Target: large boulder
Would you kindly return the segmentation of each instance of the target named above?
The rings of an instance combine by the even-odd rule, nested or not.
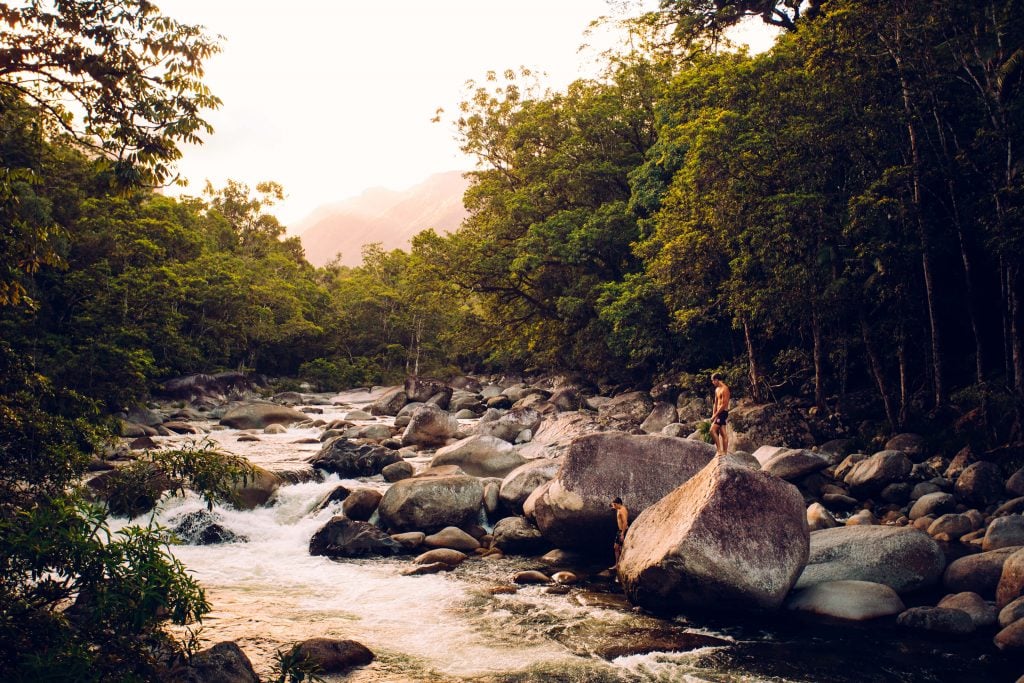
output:
[[[253,388],[253,381],[242,373],[233,371],[228,371],[212,375],[204,374],[196,374],[171,379],[164,382],[158,389],[156,393],[165,397],[195,401],[205,399],[225,400],[229,394],[238,395]]]
[[[573,440],[585,434],[605,431],[605,427],[598,422],[592,415],[586,413],[573,412],[550,416],[543,420],[537,428],[533,430],[533,438],[530,442],[519,447],[520,454],[527,459],[545,458],[550,459],[563,455],[567,451]]]
[[[829,461],[825,456],[809,450],[795,449],[783,449],[761,464],[762,470],[774,476],[791,481],[824,469],[829,465]]]
[[[407,394],[402,388],[397,387],[388,391],[371,403],[369,407],[369,411],[371,415],[380,416],[396,416],[403,407],[409,402]]]
[[[542,416],[536,409],[528,408],[517,408],[510,410],[496,419],[488,421],[481,421],[476,428],[477,434],[495,437],[511,443],[515,441],[517,436],[526,429],[534,433],[541,423]]]
[[[889,586],[873,582],[854,580],[841,580],[820,583],[795,592],[786,600],[786,609],[837,619],[852,621],[862,621],[899,614],[905,610],[905,605],[896,592]]]
[[[618,577],[628,598],[635,604],[661,612],[691,608],[773,609],[779,607],[808,560],[809,536],[802,497],[795,486],[726,457],[713,459],[700,472],[640,514],[627,532],[618,567]]]
[[[248,540],[236,534],[222,525],[223,516],[205,509],[188,513],[174,520],[175,524],[173,530],[176,537],[185,544],[202,545],[209,545]]]
[[[501,519],[495,525],[493,531],[494,545],[509,554],[536,554],[547,549],[550,545],[537,528],[532,525],[524,517],[514,516]]]
[[[517,514],[522,512],[522,507],[528,497],[540,486],[553,479],[562,464],[562,459],[548,460],[543,458],[526,462],[505,476],[500,486],[499,497],[501,503],[508,510]]]
[[[445,394],[449,400],[454,390],[443,381],[438,379],[423,377],[408,377],[405,381],[404,386],[404,390],[410,402],[420,402],[425,403],[437,394]]]
[[[797,588],[805,588],[829,581],[846,580],[871,581],[888,585],[901,594],[933,585],[937,582],[945,566],[945,558],[938,544],[925,533],[911,528],[901,527],[855,525],[817,531],[810,535],[810,555],[808,563],[796,584]]]
[[[1005,561],[1021,547],[1009,547],[965,556],[952,561],[945,570],[943,577],[943,585],[949,592],[973,592],[990,599],[994,599]]]
[[[255,465],[253,473],[250,477],[234,482],[231,486],[231,496],[234,506],[243,510],[250,510],[263,505],[267,503],[280,486],[284,484],[284,479],[279,475]]]
[[[300,658],[315,665],[321,674],[331,674],[343,672],[353,667],[365,665],[371,663],[375,657],[372,651],[356,641],[327,638],[310,638],[296,647],[295,654]]]
[[[1024,549],[1020,549],[1008,556],[1003,566],[1001,576],[996,591],[996,605],[1000,608],[1004,607],[1018,597],[1024,594]]]
[[[420,475],[394,483],[388,490],[377,508],[381,522],[393,532],[420,531],[431,533],[449,526],[462,527],[477,521],[484,494],[483,485],[479,478],[467,475],[439,476],[426,476]]]
[[[478,434],[439,449],[435,454],[430,466],[449,465],[457,465],[468,474],[481,477],[503,477],[526,462],[508,441],[492,436]]]
[[[377,556],[399,554],[402,550],[402,546],[379,528],[364,521],[352,520],[340,515],[334,517],[315,533],[309,542],[309,553],[314,556],[347,557]]]
[[[881,491],[886,485],[897,482],[905,481],[910,475],[913,465],[908,456],[901,451],[881,451],[854,464],[845,476],[844,481],[855,494],[872,494]]]
[[[402,460],[401,456],[389,449],[368,444],[356,444],[343,437],[338,437],[327,442],[316,455],[308,460],[312,466],[343,477],[368,477],[381,473],[384,467]]]
[[[645,420],[654,408],[654,401],[647,392],[634,391],[618,395],[600,405],[598,410],[599,416],[603,418],[639,424]]]
[[[272,424],[288,425],[309,419],[306,414],[287,406],[266,402],[250,402],[237,405],[228,410],[220,420],[220,424],[235,429],[263,429]]]
[[[612,498],[621,497],[632,515],[637,515],[688,480],[714,457],[714,447],[701,442],[659,435],[631,435],[619,432],[606,432],[582,436],[573,442],[556,477],[547,484],[535,501],[534,516],[543,534],[556,546],[601,552],[607,549],[616,529],[614,511],[609,507]]]
[[[218,643],[209,648],[197,652],[169,672],[168,679],[182,683],[260,683],[260,678],[255,672],[249,659],[235,642],[227,641]]]
[[[987,529],[983,541],[982,549],[986,551],[1015,546],[1024,546],[1024,515],[1014,514],[994,519]]]
[[[643,431],[647,433],[660,433],[666,426],[677,422],[677,411],[674,404],[666,402],[656,402],[650,413],[640,426]]]
[[[793,407],[774,403],[769,404],[746,406],[736,406],[730,411],[729,420],[735,432],[743,434],[743,440],[753,450],[762,445],[772,444],[795,448],[809,448],[815,443],[808,424],[799,410]]]
[[[459,425],[458,420],[434,404],[424,404],[415,410],[410,417],[410,421],[402,435],[401,442],[404,447],[412,445],[429,447],[442,446],[459,431]]]
[[[983,507],[991,504],[1003,497],[1004,489],[1004,481],[999,466],[991,462],[981,461],[970,465],[961,473],[955,484],[955,493],[960,500],[969,505],[978,505]]]

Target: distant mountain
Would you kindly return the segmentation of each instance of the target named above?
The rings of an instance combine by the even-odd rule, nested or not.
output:
[[[397,191],[381,188],[373,188],[352,199],[320,207],[296,226],[307,258],[312,265],[321,266],[327,264],[340,252],[342,265],[355,266],[362,264],[361,250],[364,245],[379,242],[387,250],[398,248],[408,249],[412,237],[420,231],[431,228],[442,234],[454,231],[467,215],[462,202],[462,197],[469,183],[460,170],[433,175],[425,181],[407,190]]]

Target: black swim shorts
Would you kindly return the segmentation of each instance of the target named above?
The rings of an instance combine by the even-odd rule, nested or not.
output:
[[[725,425],[727,420],[729,411],[724,410],[719,413],[717,418],[712,422],[721,426]]]

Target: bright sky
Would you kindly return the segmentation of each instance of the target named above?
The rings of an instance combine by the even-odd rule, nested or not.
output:
[[[208,61],[205,81],[225,103],[208,117],[217,131],[201,146],[187,148],[177,168],[190,184],[182,193],[199,195],[207,178],[219,187],[229,178],[253,185],[265,179],[282,183],[288,198],[273,210],[285,225],[294,225],[320,205],[347,199],[374,185],[403,190],[438,172],[471,168],[473,163],[459,152],[450,123],[430,123],[439,105],[452,114],[464,97],[467,79],[482,80],[488,70],[501,71],[523,65],[549,74],[545,84],[558,88],[594,71],[594,51],[577,52],[590,21],[612,10],[607,0],[389,0],[383,3],[358,0],[156,0],[162,12],[183,22],[203,24],[209,32],[224,35],[223,53]]]

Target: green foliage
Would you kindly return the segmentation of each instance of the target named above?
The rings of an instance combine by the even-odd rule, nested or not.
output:
[[[234,503],[236,499],[236,490],[239,485],[244,485],[255,477],[256,468],[244,457],[221,451],[216,443],[208,439],[197,442],[191,441],[179,449],[161,450],[150,452],[150,459],[156,467],[177,483],[177,490],[182,493],[188,488],[198,493],[206,500],[209,510],[216,503]]]
[[[288,648],[278,649],[275,653],[275,663],[276,683],[302,683],[306,681],[310,683],[321,683],[325,680],[320,676],[321,670],[319,665],[301,653],[298,644]]]

